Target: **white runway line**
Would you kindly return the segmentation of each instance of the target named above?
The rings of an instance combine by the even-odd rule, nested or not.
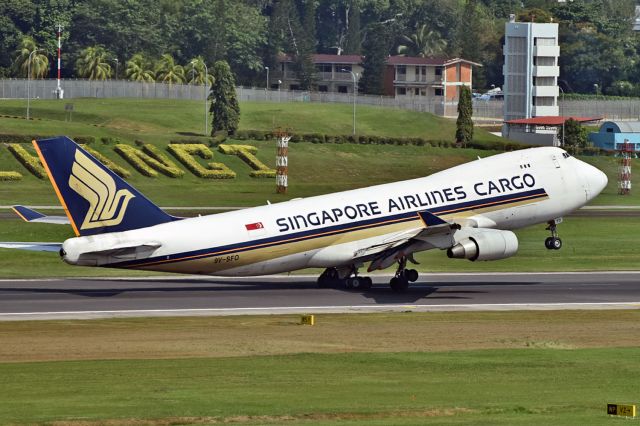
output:
[[[454,304],[432,305],[414,305],[408,304],[324,306],[276,307],[226,308],[174,309],[124,310],[28,312],[10,313],[0,314],[0,321],[71,319],[91,319],[137,317],[197,316],[265,315],[286,314],[343,313],[405,312],[490,311],[533,310],[596,310],[619,309],[640,309],[640,301],[635,302],[561,303],[516,303],[494,304]]]

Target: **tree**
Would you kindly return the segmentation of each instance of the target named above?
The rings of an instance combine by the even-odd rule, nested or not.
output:
[[[209,98],[211,102],[210,111],[213,114],[211,135],[218,131],[224,131],[230,134],[234,134],[238,128],[240,115],[240,110],[236,95],[234,78],[230,68],[226,61],[217,61],[214,65],[212,71],[214,82],[211,88]]]
[[[388,32],[388,26],[378,23],[369,26],[363,45],[363,52],[365,57],[363,63],[363,74],[359,81],[359,89],[362,93],[380,95],[384,94],[384,71],[391,42],[391,38]]]
[[[424,24],[419,27],[415,33],[410,36],[402,36],[402,41],[404,44],[399,45],[397,50],[399,54],[411,56],[428,57],[442,53],[446,47],[446,42],[439,33],[433,30],[428,30],[426,25]]]
[[[346,12],[347,19],[346,24],[346,39],[344,49],[345,54],[360,54],[361,50],[361,32],[360,25],[361,21],[360,12],[360,6],[358,0],[351,0]]]
[[[468,86],[464,85],[460,87],[460,91],[458,105],[458,117],[456,123],[456,143],[461,144],[465,146],[473,140],[473,123],[472,118],[473,110],[472,105],[471,92]]]
[[[155,75],[150,62],[140,53],[136,53],[126,64],[126,69],[125,74],[128,79],[133,81],[144,82],[155,82]]]
[[[30,78],[43,78],[49,72],[49,61],[47,57],[38,47],[34,40],[31,37],[27,36],[22,39],[19,47],[15,52],[15,57],[13,66],[15,74],[28,78],[29,68],[31,73]],[[31,57],[31,61],[29,65],[29,57]]]
[[[484,41],[483,34],[487,32],[483,26],[484,22],[479,11],[479,7],[476,0],[466,0],[462,15],[462,18],[459,22],[457,38],[458,50],[458,55],[462,58],[475,62],[481,62],[484,49]],[[483,87],[487,84],[482,70],[475,68],[474,77],[476,87]]]
[[[564,146],[573,149],[586,147],[588,139],[588,133],[587,129],[583,128],[580,123],[576,120],[570,118],[565,122],[564,129]],[[560,127],[558,130],[558,137],[562,139],[562,130]]]
[[[106,80],[111,74],[112,70],[108,60],[111,55],[101,46],[93,46],[83,49],[80,53],[80,55],[76,62],[76,72],[78,76],[92,80]]]
[[[204,84],[206,74],[208,84],[213,84],[213,76],[206,73],[205,63],[201,55],[191,59],[188,64],[185,68],[185,73],[186,81],[190,84]]]
[[[310,90],[315,83],[316,76],[315,65],[313,61],[313,55],[315,51],[315,5],[314,0],[307,0],[304,5],[303,25],[299,30],[300,35],[298,38],[296,56],[294,62],[294,67],[296,71],[296,75],[300,83],[301,90]]]
[[[163,82],[171,84],[176,83],[181,83],[185,82],[185,73],[184,68],[180,65],[175,63],[173,56],[169,54],[163,54],[160,60],[156,66],[156,80],[159,82]]]

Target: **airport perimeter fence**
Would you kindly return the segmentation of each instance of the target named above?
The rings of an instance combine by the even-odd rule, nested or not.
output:
[[[123,80],[63,80],[64,99],[85,98],[119,98],[202,100],[208,95],[202,85],[134,82]],[[614,120],[640,120],[640,101],[636,100],[568,100],[559,102],[561,116],[601,117]],[[334,103],[353,104],[354,98],[352,93],[317,92],[270,89],[238,86],[237,92],[240,101]],[[457,102],[444,103],[437,100],[411,96],[399,97],[364,95],[359,94],[355,98],[356,104],[432,113],[440,116],[457,117]],[[26,99],[28,91],[32,99],[56,99],[56,89],[57,83],[55,79],[31,80],[29,87],[27,79],[0,79],[0,99]],[[503,112],[503,101],[492,100],[488,101],[476,100],[473,104],[473,115],[475,120],[502,122]]]

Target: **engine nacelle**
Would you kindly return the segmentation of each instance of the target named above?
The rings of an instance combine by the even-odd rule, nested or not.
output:
[[[481,260],[495,260],[507,258],[513,256],[518,251],[518,241],[516,236],[513,232],[500,230],[488,229],[475,229],[464,232],[466,235],[460,240],[456,239],[457,243],[446,251],[449,258],[464,258],[472,261]]]

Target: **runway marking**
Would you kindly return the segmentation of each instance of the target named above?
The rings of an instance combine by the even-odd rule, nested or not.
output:
[[[125,310],[69,311],[31,312],[1,313],[0,320],[20,320],[29,317],[33,319],[66,319],[71,318],[84,319],[91,318],[134,317],[147,316],[151,317],[166,316],[212,315],[289,314],[322,312],[329,313],[359,313],[386,311],[394,312],[413,311],[419,312],[442,311],[493,311],[516,310],[567,310],[576,309],[581,310],[588,309],[640,309],[640,301],[632,302],[585,302],[563,303],[515,303],[493,304],[454,304],[432,305],[408,305],[404,304],[372,305],[316,306],[277,307],[221,308],[169,309]]]

